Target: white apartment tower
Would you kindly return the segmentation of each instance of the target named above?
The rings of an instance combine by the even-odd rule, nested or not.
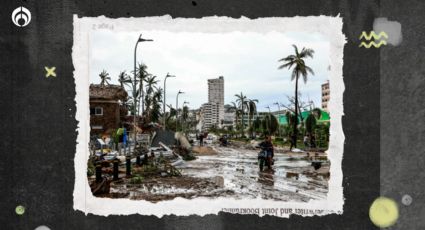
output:
[[[208,129],[214,125],[218,128],[221,128],[223,123],[224,117],[224,79],[222,75],[218,78],[214,79],[208,79],[208,103],[203,104],[204,122],[204,129]]]

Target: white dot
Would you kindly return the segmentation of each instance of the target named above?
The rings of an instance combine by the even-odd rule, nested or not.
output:
[[[407,206],[409,206],[412,202],[413,200],[411,196],[407,194],[405,194],[402,198],[402,203]]]

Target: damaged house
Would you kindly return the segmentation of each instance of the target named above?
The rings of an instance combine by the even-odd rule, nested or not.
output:
[[[91,84],[89,90],[90,118],[90,126],[91,128],[90,135],[95,135],[102,134],[111,130],[119,128],[121,122],[124,121],[128,111],[125,105],[126,100],[128,95],[124,88],[118,85],[105,85]]]

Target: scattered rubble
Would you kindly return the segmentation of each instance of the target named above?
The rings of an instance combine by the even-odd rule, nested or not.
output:
[[[217,153],[217,152],[213,147],[207,146],[195,146],[193,147],[192,148],[192,152],[196,155],[216,155]]]
[[[165,130],[159,129],[157,131],[156,129],[155,135],[154,135],[152,140],[151,147],[160,147],[159,143],[161,142],[162,143],[167,146],[172,146],[176,144],[175,136],[175,132],[169,130]]]
[[[113,151],[103,151],[89,160],[87,173],[91,189],[94,195],[101,197],[120,198],[125,198],[155,202],[181,197],[189,199],[197,197],[212,197],[256,198],[259,196],[265,199],[300,201],[304,202],[314,199],[322,199],[327,196],[330,164],[325,152],[294,149],[290,152],[287,148],[275,147],[275,163],[272,170],[260,172],[258,167],[257,150],[258,141],[253,140],[249,142],[237,141],[232,141],[225,147],[213,143],[206,146],[191,146],[184,135],[168,131],[158,130],[150,148],[142,147],[137,147],[131,157],[119,156]]]
[[[102,181],[95,182],[97,181],[92,182],[90,185],[91,190],[94,196],[95,195],[108,194],[110,191],[110,186],[111,180],[109,180],[105,177],[104,177],[100,180]]]

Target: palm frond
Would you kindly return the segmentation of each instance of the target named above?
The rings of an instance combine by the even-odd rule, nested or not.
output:
[[[292,66],[293,66],[295,62],[291,61],[291,62],[286,63],[278,67],[278,69],[282,69],[288,67],[289,70]]]
[[[308,57],[313,58],[314,52],[314,50],[309,48],[303,48],[303,49],[299,56],[300,58],[304,58]]]
[[[294,47],[296,56],[299,57],[298,47],[294,44],[292,46]]]
[[[313,69],[308,66],[305,66],[305,69],[313,75],[314,75],[314,73]]]
[[[294,55],[290,55],[286,57],[279,60],[277,61],[282,62],[280,61],[290,62],[296,59],[296,56]]]

